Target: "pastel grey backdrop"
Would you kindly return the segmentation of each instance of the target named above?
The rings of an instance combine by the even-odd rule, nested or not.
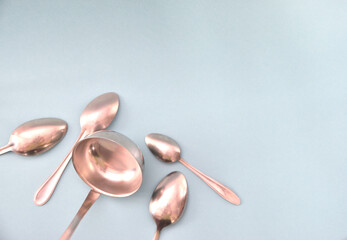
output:
[[[140,190],[131,197],[120,199],[102,196],[86,215],[74,235],[74,239],[152,239],[156,227],[148,211],[148,203],[153,190],[162,177],[174,170],[183,171],[189,183],[189,202],[183,217],[176,225],[163,229],[162,240],[187,239],[235,239],[347,240],[347,147],[347,107],[347,2],[342,0],[226,1],[45,1],[41,0],[21,1],[0,0],[0,124],[0,142],[5,145],[13,129],[25,121],[42,117],[59,117],[69,122],[69,130],[64,140],[50,151],[37,157],[23,157],[11,153],[1,156],[0,179],[0,240],[27,239],[58,239],[72,219],[90,189],[79,178],[70,163],[50,203],[37,208],[32,201],[35,191],[58,165],[70,148],[79,133],[79,115],[90,100],[104,92],[115,91],[120,95],[120,111],[109,129],[121,132],[133,139],[143,151],[146,165],[143,184]],[[242,205],[237,207],[226,202],[194,175],[178,163],[169,165],[155,159],[143,143],[145,135],[151,132],[165,133],[178,141],[183,150],[183,157],[193,165],[233,189],[242,198]]]

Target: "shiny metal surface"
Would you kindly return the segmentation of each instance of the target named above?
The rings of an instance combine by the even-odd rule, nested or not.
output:
[[[159,159],[166,162],[173,162],[178,161],[181,157],[181,151],[179,146],[177,142],[171,138],[162,134],[152,133],[153,134],[148,134],[145,139],[145,141],[148,147],[153,154]]]
[[[158,240],[161,230],[165,227],[174,223],[180,219],[184,210],[186,204],[188,193],[188,189],[187,182],[183,174],[177,171],[169,174],[160,181],[153,193],[150,201],[149,210],[157,226],[157,228],[153,240]]]
[[[36,155],[44,152],[50,149],[60,142],[66,134],[68,127],[66,122],[60,119],[54,118],[40,118],[42,119],[37,119],[26,122],[15,129],[11,135],[8,144],[0,149],[0,155],[7,152],[12,151],[18,154],[26,156],[32,155]]]
[[[142,173],[144,166],[144,160],[140,149],[127,137],[119,133],[111,131],[100,131],[89,136],[79,142],[74,149],[72,155],[74,168],[83,181],[87,183],[92,189],[88,195],[82,206],[60,239],[63,240],[70,239],[74,231],[77,227],[82,218],[97,199],[102,194],[113,197],[125,197],[134,193],[140,188],[142,181]]]
[[[189,164],[181,158],[181,151],[179,146],[177,142],[171,138],[162,134],[154,133],[146,135],[145,140],[146,144],[152,153],[159,159],[165,162],[172,162],[179,161],[199,177],[206,183],[215,191],[222,197],[226,200],[238,206],[241,202],[238,196],[232,191],[227,187],[220,183],[214,179],[206,175]]]
[[[119,106],[119,98],[117,94],[113,92],[109,92],[101,95],[96,98],[89,103],[86,107],[82,113],[80,118],[81,132],[73,147],[75,146],[77,142],[96,131],[102,130],[108,127],[114,118],[118,110]],[[34,199],[34,203],[39,206],[43,205],[49,200],[55,189],[65,169],[71,158],[73,148],[72,148],[58,167],[52,174],[40,187],[35,194]]]

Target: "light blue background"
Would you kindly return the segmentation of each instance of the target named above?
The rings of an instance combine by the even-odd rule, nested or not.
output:
[[[347,2],[342,0],[226,1],[45,1],[41,0],[21,1],[0,0],[0,142],[5,145],[13,129],[25,121],[42,117],[59,117],[69,122],[69,130],[64,140],[52,150],[37,157],[23,157],[11,153],[1,156],[0,179],[0,240],[27,239],[43,240],[59,238],[81,205],[89,190],[69,165],[51,201],[43,207],[36,207],[32,201],[35,191],[58,165],[68,151],[79,134],[79,115],[88,102],[104,92],[115,91],[120,95],[120,110],[110,129],[124,133],[136,142],[143,151],[146,164],[143,187],[131,197],[120,199],[102,196],[86,215],[74,235],[74,239],[152,239],[156,227],[148,211],[148,203],[153,190],[162,177],[174,170],[182,171],[187,178],[189,186],[189,201],[184,215],[178,223],[163,230],[161,240],[191,239],[326,240],[347,240],[347,234],[347,30]],[[144,144],[144,136],[151,132],[165,133],[178,141],[182,148],[184,158],[195,167],[231,187],[242,199],[242,205],[236,207],[223,200],[199,179],[180,164],[164,164],[155,159]]]

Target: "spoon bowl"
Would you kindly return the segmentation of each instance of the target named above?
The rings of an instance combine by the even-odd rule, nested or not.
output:
[[[83,131],[88,135],[92,133],[97,131],[106,129],[110,125],[118,111],[119,105],[119,98],[117,94],[113,92],[109,92],[101,95],[97,97],[88,104],[83,111],[80,117],[80,125],[83,133]]]
[[[148,134],[145,138],[145,142],[148,147],[153,154],[159,159],[165,162],[175,162],[177,161],[182,157],[180,156],[181,152],[180,148],[177,142],[173,139],[167,136],[161,134],[153,133],[152,134]]]
[[[169,174],[161,180],[161,181],[157,186],[152,195],[150,203],[149,210],[157,226],[157,229],[155,234],[153,240],[158,240],[159,238],[160,232],[163,228],[172,224],[178,221],[182,215],[186,204],[188,192],[188,188],[186,179],[182,173],[176,171]]]
[[[142,154],[139,148],[127,137],[119,133],[111,131],[99,131],[87,137],[79,142],[74,149],[72,157],[74,168],[83,181],[87,183],[91,188],[91,190],[77,214],[60,239],[61,240],[70,239],[82,218],[97,199],[102,194],[113,197],[125,197],[133,194],[140,188],[142,181],[142,173],[144,166],[144,162]]]
[[[89,103],[85,108],[82,113],[80,118],[81,132],[75,143],[73,147],[81,140],[82,139],[96,131],[103,130],[109,126],[117,113],[119,106],[119,98],[117,94],[113,92],[109,92],[101,95],[96,98]],[[34,203],[39,206],[43,205],[49,200],[55,189],[67,165],[71,159],[72,153],[73,148],[72,148],[57,168],[52,174],[40,187],[35,194],[34,199]]]
[[[40,118],[42,119],[37,119],[26,122],[21,125],[14,130],[10,137],[8,144],[2,148],[0,148],[0,154],[12,151],[20,155],[27,156],[31,156],[40,154],[47,151],[53,147],[61,141],[66,134],[68,127],[66,122],[60,119],[54,118]]]

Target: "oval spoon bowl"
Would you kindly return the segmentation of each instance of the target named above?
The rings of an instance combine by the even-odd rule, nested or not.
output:
[[[66,134],[68,127],[67,123],[63,120],[56,118],[41,118],[26,122],[21,125],[14,130],[10,137],[9,142],[6,146],[0,149],[0,154],[10,151],[12,151],[20,155],[27,156],[31,156],[40,154],[46,152],[57,144],[63,139]]]
[[[186,179],[182,173],[177,171],[169,174],[161,180],[155,189],[152,195],[149,207],[149,210],[157,226],[157,229],[155,234],[153,240],[158,240],[161,230],[165,227],[169,225],[173,224],[179,220],[183,213],[187,201],[188,191],[188,187]]]

